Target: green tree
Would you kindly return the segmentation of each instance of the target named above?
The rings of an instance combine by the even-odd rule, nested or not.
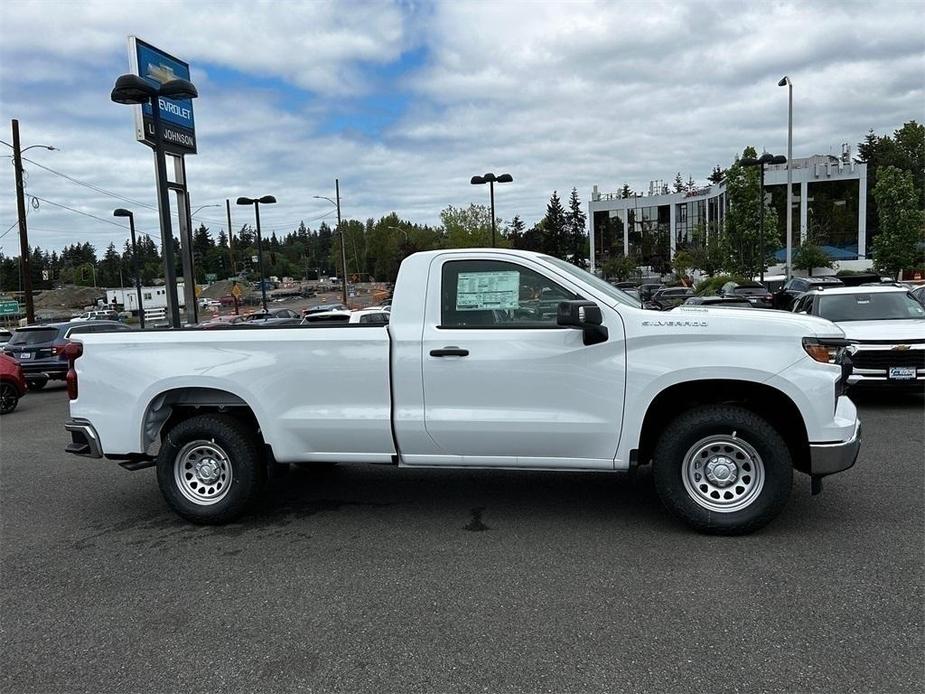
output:
[[[512,247],[516,249],[525,249],[524,241],[525,225],[522,219],[517,214],[512,219],[508,234]]]
[[[674,180],[672,188],[672,193],[682,193],[685,189],[685,185],[680,173],[680,171],[678,171]]]
[[[717,184],[721,182],[726,175],[726,171],[717,164],[713,169],[710,175],[707,180],[713,184]]]
[[[634,192],[628,184],[624,184],[619,192],[619,197],[622,199],[627,199],[634,196]]]
[[[558,194],[554,191],[548,203],[546,215],[542,221],[542,240],[541,251],[549,255],[566,260],[570,250],[568,246],[566,214]]]
[[[796,269],[805,270],[811,277],[814,268],[831,268],[833,265],[832,261],[828,254],[816,243],[812,236],[808,236],[793,253],[793,267]]]
[[[605,277],[610,280],[623,281],[629,280],[639,274],[638,266],[639,264],[637,260],[631,257],[622,255],[616,255],[608,259],[602,266],[602,271]]]
[[[565,249],[570,262],[583,268],[587,265],[586,259],[588,254],[588,239],[586,231],[587,217],[581,209],[581,205],[577,190],[574,186],[570,194],[569,207],[565,220],[566,228]]]
[[[917,247],[923,236],[923,215],[917,204],[917,196],[914,187],[912,174],[889,165],[878,172],[878,180],[873,192],[877,204],[879,221],[879,232],[873,242],[873,252],[874,264],[877,269],[893,276],[901,270],[913,266],[921,253]]]
[[[738,157],[726,173],[726,190],[729,207],[725,220],[723,239],[725,246],[725,259],[722,270],[746,277],[753,277],[767,266],[768,257],[760,258],[760,206],[766,203],[761,199],[759,174],[758,167],[746,167],[741,165]],[[773,243],[772,239],[776,238],[777,219],[774,208],[765,206],[764,223],[765,252]],[[742,158],[756,157],[756,150],[750,146],[744,149]]]
[[[444,209],[440,214],[441,222],[445,238],[445,248],[491,247],[491,209],[483,205],[470,204],[468,208],[456,208],[451,205]],[[496,245],[500,247],[506,247],[510,244],[499,234],[496,240]],[[496,224],[499,229],[501,220],[496,220]]]

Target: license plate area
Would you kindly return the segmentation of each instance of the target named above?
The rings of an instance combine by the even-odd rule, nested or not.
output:
[[[16,354],[16,358],[20,360],[28,360],[32,358],[32,353],[30,352],[23,352],[17,355]]]
[[[889,367],[888,372],[888,379],[900,381],[913,380],[916,378],[916,367]]]

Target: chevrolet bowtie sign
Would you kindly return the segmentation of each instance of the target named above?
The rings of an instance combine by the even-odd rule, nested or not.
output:
[[[155,85],[179,78],[190,80],[189,64],[133,36],[129,36],[129,57],[132,71]],[[171,100],[162,97],[158,99],[161,119],[163,147],[166,151],[181,155],[197,152],[192,100],[186,99]],[[150,103],[135,107],[136,139],[152,147],[155,143],[155,135],[151,107]]]

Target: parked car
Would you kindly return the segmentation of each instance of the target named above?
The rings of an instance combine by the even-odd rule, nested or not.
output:
[[[649,301],[654,293],[664,287],[664,283],[641,283],[638,288],[641,298],[643,302]]]
[[[709,296],[694,296],[687,299],[682,306],[706,306],[718,308],[754,308],[754,306],[748,299],[741,297],[733,297],[711,295]]]
[[[12,331],[4,328],[0,328],[0,345],[2,345],[9,341],[12,336]]]
[[[907,288],[894,286],[859,286],[810,291],[798,299],[794,306],[794,312],[821,317],[833,322],[840,327],[851,344],[853,372],[848,381],[851,386],[889,386],[921,389],[925,382],[925,308]]]
[[[120,322],[93,320],[88,321],[32,325],[19,328],[15,331],[12,337],[3,347],[3,352],[17,360],[20,364],[31,389],[39,390],[45,386],[49,380],[64,380],[68,369],[68,363],[63,349],[72,336],[92,333],[131,330],[128,326]]]
[[[718,292],[719,296],[727,297],[746,298],[755,308],[774,308],[774,297],[764,285],[755,281],[749,281],[739,282],[731,281],[724,284]]]
[[[349,311],[348,307],[341,303],[333,303],[331,304],[321,304],[308,307],[302,310],[301,314],[303,318],[309,314],[336,311]]]
[[[773,295],[772,303],[774,308],[788,311],[792,310],[794,301],[802,294],[813,289],[821,289],[845,286],[843,282],[838,278],[830,276],[805,278],[793,277],[785,283],[781,290]]]
[[[262,322],[273,319],[297,319],[301,318],[300,314],[292,309],[284,308],[272,308],[265,311],[261,311],[250,314],[245,317],[246,322]]]
[[[793,313],[678,309],[670,315],[646,311],[605,281],[565,261],[540,254],[510,249],[445,249],[412,254],[401,262],[388,330],[370,323],[350,329],[267,329],[266,340],[241,340],[237,334],[199,331],[83,335],[72,353],[68,452],[125,461],[132,470],[154,464],[165,501],[182,517],[197,523],[225,523],[241,516],[258,498],[265,479],[279,463],[364,462],[408,467],[626,471],[651,462],[655,489],[667,508],[690,526],[710,533],[745,534],[769,522],[787,505],[795,469],[811,475],[813,491],[821,491],[820,478],[852,467],[861,447],[856,407],[842,392],[848,369],[843,331],[829,321]],[[520,310],[521,286],[541,297],[545,288],[562,297],[556,315],[540,321],[534,312]],[[125,354],[143,347],[143,359]]]
[[[335,311],[312,313],[305,316],[302,320],[302,325],[325,324],[375,324],[384,325],[389,323],[390,311],[376,308],[351,311]]]
[[[646,308],[657,310],[669,310],[684,303],[686,299],[694,295],[694,289],[687,287],[670,287],[662,289],[656,291],[645,305]]]
[[[0,354],[0,415],[9,414],[16,409],[19,399],[24,396],[28,389],[28,385],[19,362],[6,354]]]
[[[78,316],[71,318],[69,322],[109,321],[119,321],[119,315],[117,311],[107,309],[102,310],[94,310],[86,312]]]
[[[209,320],[198,325],[199,328],[206,329],[211,329],[227,327],[235,325],[240,325],[246,323],[246,316],[242,315],[226,315],[224,316],[216,316]]]

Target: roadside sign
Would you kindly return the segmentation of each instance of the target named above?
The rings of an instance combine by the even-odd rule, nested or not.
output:
[[[240,299],[242,292],[238,284],[233,285],[233,286],[231,290],[231,294],[237,298]]]
[[[212,283],[214,283],[217,279],[217,274],[213,273],[207,273],[205,276],[206,281],[211,284]]]
[[[22,310],[19,302],[10,300],[2,300],[0,303],[0,316],[5,316],[18,315],[22,313]]]
[[[251,255],[251,259],[254,264],[258,263],[259,259],[257,255],[253,255],[252,257]]]
[[[199,288],[198,284],[195,288],[195,294],[196,298],[199,298],[201,294],[202,290],[200,286]]]
[[[129,36],[129,57],[131,70],[156,86],[176,78],[190,80],[189,64],[134,36]],[[159,98],[163,143],[165,151],[181,154],[193,154],[197,152],[192,100]],[[152,112],[150,104],[135,106],[136,139],[152,147],[155,143]]]

